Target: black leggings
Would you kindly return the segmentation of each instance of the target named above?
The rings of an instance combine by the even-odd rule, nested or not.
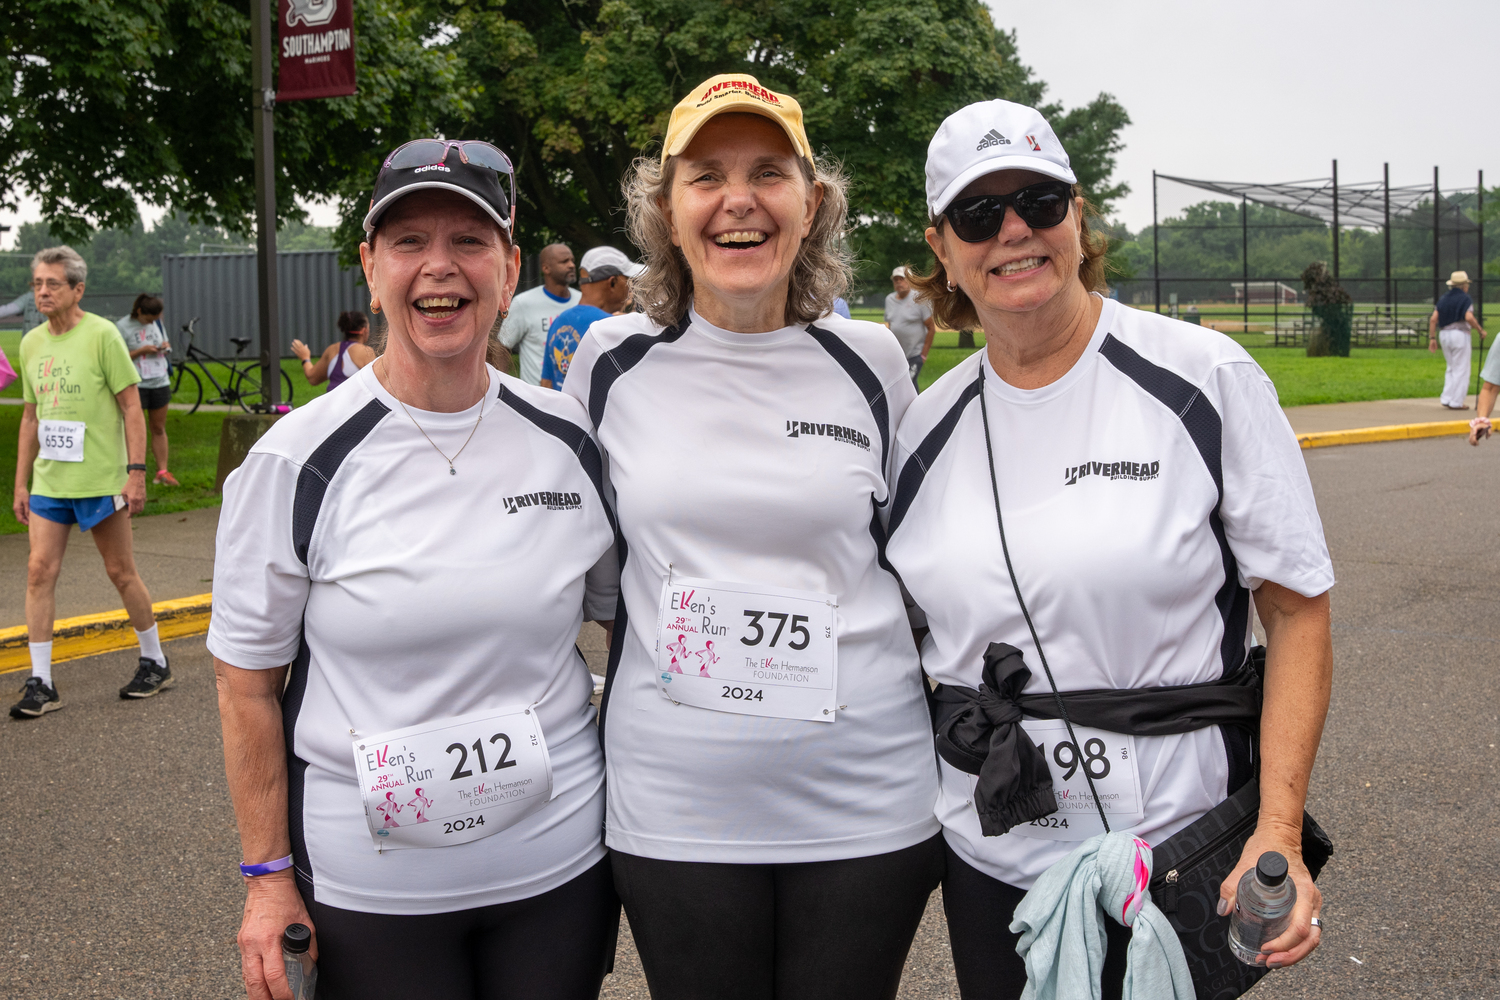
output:
[[[1015,950],[1021,936],[1008,930],[1015,910],[1027,892],[996,879],[972,867],[945,844],[946,872],[943,884],[943,898],[961,1000],[1019,1000],[1026,983],[1025,964]],[[1119,1000],[1122,994],[1131,929],[1105,918],[1107,949],[1101,973],[1102,1000]]]
[[[315,902],[310,905],[319,950],[317,1000],[417,1000],[422,997],[449,1000],[586,1000],[597,999],[604,976],[612,969],[620,912],[607,857],[587,871],[556,889],[523,900],[458,911],[423,915],[388,915],[346,910]]]
[[[942,877],[943,855],[940,835],[909,848],[871,857],[821,862],[782,864],[728,864],[661,861],[612,851],[616,886],[628,916],[653,1000],[877,1000],[895,997],[908,951],[929,899]]]

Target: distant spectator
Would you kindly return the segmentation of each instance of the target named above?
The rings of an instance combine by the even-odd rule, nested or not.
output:
[[[932,346],[936,328],[931,308],[914,296],[905,266],[898,266],[892,271],[891,278],[894,291],[886,296],[884,310],[884,323],[895,335],[906,357],[914,385]]]
[[[0,307],[0,318],[19,315],[23,317],[24,328],[27,332],[46,322],[46,317],[35,307],[34,293],[29,290],[11,302]]]
[[[849,306],[846,300],[841,296],[835,298],[832,307],[832,312],[846,319],[852,319]]]
[[[370,331],[368,315],[360,311],[345,311],[339,315],[338,326],[343,335],[343,340],[327,347],[316,363],[311,362],[311,349],[300,340],[292,340],[291,350],[301,361],[304,374],[309,384],[315,386],[327,381],[331,391],[375,359],[375,353],[368,345]]]
[[[580,301],[581,293],[569,287],[575,279],[576,271],[572,250],[562,244],[552,244],[543,248],[538,257],[544,284],[516,295],[502,324],[499,339],[504,347],[519,354],[519,378],[532,385],[540,385],[545,347],[552,324],[561,312]]]
[[[154,483],[175,486],[181,485],[169,471],[168,460],[169,450],[166,421],[172,393],[168,355],[171,349],[169,339],[161,322],[163,303],[161,299],[148,293],[141,293],[134,300],[130,314],[116,322],[141,379],[138,388],[142,410],[147,412],[151,447],[157,468]]]
[[[1447,364],[1445,382],[1440,401],[1444,407],[1455,410],[1468,410],[1467,402],[1472,345],[1471,328],[1479,332],[1481,345],[1486,334],[1474,315],[1472,299],[1468,295],[1469,279],[1465,270],[1453,271],[1447,283],[1450,290],[1440,298],[1429,320],[1429,352],[1436,352],[1440,342]]]
[[[540,381],[541,387],[561,390],[570,363],[580,341],[593,323],[618,312],[630,301],[630,279],[640,274],[644,267],[631,261],[624,253],[613,247],[604,246],[592,249],[585,253],[579,269],[580,302],[557,316],[550,328],[546,345]]]

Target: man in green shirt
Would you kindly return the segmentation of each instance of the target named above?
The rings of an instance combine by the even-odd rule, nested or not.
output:
[[[13,509],[17,519],[28,528],[30,545],[26,605],[32,672],[10,713],[13,718],[37,717],[62,706],[51,676],[52,631],[56,606],[55,589],[72,523],[90,532],[136,630],[141,649],[137,675],[119,692],[122,698],[148,698],[173,682],[163,653],[149,595],[134,563],[129,516],[143,511],[145,500],[145,428],[137,387],[139,375],[113,322],[80,309],[88,267],[75,251],[65,246],[41,250],[32,260],[32,282],[36,305],[48,320],[23,336],[20,351],[24,406],[20,429]]]

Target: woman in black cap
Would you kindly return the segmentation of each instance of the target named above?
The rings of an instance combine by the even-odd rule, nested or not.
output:
[[[384,313],[390,331],[382,357],[274,426],[226,483],[209,643],[218,679],[228,778],[241,834],[248,899],[239,939],[249,997],[286,997],[279,936],[294,921],[314,927],[320,998],[594,998],[612,957],[619,910],[601,838],[604,774],[590,703],[592,680],[573,643],[583,619],[612,619],[616,587],[612,517],[603,500],[599,457],[582,407],[570,397],[523,384],[486,362],[491,332],[515,293],[520,257],[513,240],[514,192],[510,161],[489,143],[420,140],[394,150],[377,178],[360,251],[374,310]]]

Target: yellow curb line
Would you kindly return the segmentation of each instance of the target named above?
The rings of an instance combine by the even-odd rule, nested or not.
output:
[[[126,612],[122,610],[57,620],[54,625],[53,662],[63,662],[136,646],[137,640]],[[212,594],[200,595],[154,603],[153,610],[162,640],[202,634],[208,630],[211,614]],[[30,669],[27,629],[24,625],[0,630],[0,674]]]
[[[1459,420],[1422,423],[1390,425],[1337,431],[1319,432],[1297,435],[1300,446],[1305,449],[1354,444],[1447,436],[1468,435],[1470,428],[1469,420]]]

